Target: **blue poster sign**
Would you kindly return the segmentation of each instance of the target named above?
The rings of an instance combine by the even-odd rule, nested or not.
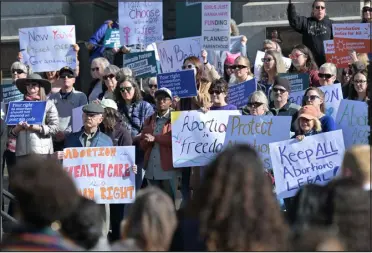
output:
[[[26,122],[31,125],[41,125],[43,122],[45,111],[46,101],[20,101],[18,102],[10,102],[8,107],[8,111],[6,117],[6,121],[7,125],[16,125],[22,121]]]
[[[183,71],[174,72],[159,74],[157,76],[157,81],[159,88],[165,87],[171,90],[173,96],[177,96],[181,98],[192,97],[197,96],[197,91],[195,78],[194,74],[194,70],[185,70]]]
[[[152,77],[156,76],[158,72],[157,67],[157,65],[155,55],[155,51],[147,51],[143,52],[137,52],[126,54],[124,54],[123,59],[124,66],[129,68],[133,70],[136,77],[139,78],[145,78]]]
[[[9,84],[3,84],[0,86],[1,88],[1,101],[4,103],[8,103],[12,101],[18,101],[23,100],[23,96],[24,96],[18,89],[15,84],[11,83]]]
[[[253,79],[236,85],[230,86],[229,85],[228,96],[228,100],[229,104],[232,104],[240,108],[247,105],[248,101],[248,98],[250,94],[257,90],[256,79]]]

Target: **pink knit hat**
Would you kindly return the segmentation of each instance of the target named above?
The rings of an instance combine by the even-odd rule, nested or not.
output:
[[[242,54],[238,53],[234,54],[227,52],[226,53],[226,58],[224,64],[225,65],[233,65],[236,58]]]

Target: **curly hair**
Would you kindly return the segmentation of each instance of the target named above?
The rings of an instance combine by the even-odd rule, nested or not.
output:
[[[292,51],[295,50],[297,50],[303,53],[307,58],[305,65],[305,70],[307,71],[314,70],[318,70],[318,67],[314,59],[314,57],[310,49],[304,45],[302,44],[300,44],[293,47]],[[293,64],[291,64],[290,69],[289,67],[288,73],[296,73],[298,72],[296,68],[295,68]]]
[[[195,198],[189,203],[188,210],[189,215],[198,219],[200,223],[200,233],[201,237],[206,239],[208,251],[281,251],[286,250],[287,246],[288,227],[285,223],[274,195],[272,191],[272,187],[265,174],[261,160],[254,149],[247,145],[237,145],[228,148],[218,155],[216,159],[207,167],[203,181],[195,195]]]
[[[122,96],[120,89],[121,84],[122,84],[127,81],[128,82],[133,86],[135,92],[133,97],[132,99],[132,103],[134,103],[138,102],[142,100],[142,97],[140,89],[136,79],[130,76],[126,76],[122,75],[124,76],[119,76],[119,78],[117,81],[117,85],[114,91],[116,102],[119,104],[125,104],[125,102]]]
[[[102,123],[103,123],[105,130],[106,133],[112,133],[117,123],[121,121],[121,114],[116,110],[114,108],[106,107],[104,110],[104,118]]]
[[[42,228],[49,226],[55,221],[68,217],[75,209],[79,201],[79,196],[73,181],[65,171],[57,160],[43,158],[38,155],[32,155],[23,159],[16,164],[9,178],[9,183],[14,194],[17,198],[23,222],[31,224],[35,227]]]

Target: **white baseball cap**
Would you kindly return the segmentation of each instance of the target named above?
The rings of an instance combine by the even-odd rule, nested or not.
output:
[[[101,103],[100,103],[103,108],[112,108],[116,110],[118,110],[118,108],[117,104],[114,100],[110,99],[106,99],[104,97],[101,101]]]
[[[172,99],[172,92],[167,88],[163,87],[159,89],[155,92],[155,97],[159,94],[163,93],[164,94],[165,94],[170,98]]]

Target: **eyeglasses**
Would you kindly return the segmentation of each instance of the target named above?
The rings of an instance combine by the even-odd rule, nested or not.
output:
[[[260,60],[264,63],[268,63],[274,59],[270,58],[263,58]]]
[[[123,92],[127,91],[125,92],[130,93],[130,91],[131,91],[133,87],[120,87],[120,91]]]
[[[157,89],[158,86],[155,84],[150,84],[148,85],[150,89]]]
[[[354,82],[353,80],[354,84],[363,84],[367,82],[366,80],[354,80]]]
[[[277,93],[280,92],[280,93],[284,93],[288,90],[284,89],[276,88],[272,88],[273,91]]]
[[[209,92],[208,90],[209,94],[213,95],[214,94],[219,95],[225,91],[217,90],[209,90]]]
[[[329,79],[334,75],[330,74],[318,73],[318,77],[322,79]]]
[[[315,6],[315,9],[320,10],[320,9],[323,10],[325,9],[325,6]]]
[[[310,95],[308,96],[304,96],[303,99],[305,101],[310,101],[308,100],[313,101],[318,98],[319,100],[320,98],[320,97],[316,95]]]
[[[95,68],[91,68],[91,70],[92,72],[97,71],[99,71],[99,68],[97,67]]]
[[[247,66],[241,65],[234,65],[232,68],[235,70],[240,70],[245,68],[249,68]]]
[[[26,83],[26,86],[30,86],[35,87],[39,85],[39,83]]]
[[[66,77],[69,78],[74,78],[74,75],[72,74],[62,74],[64,75],[60,75],[61,80],[62,79],[65,79]]]
[[[182,68],[182,70],[188,69],[192,69],[195,68],[195,65],[191,64],[187,64],[189,65],[184,65],[180,68]]]
[[[20,69],[14,69],[10,72],[14,74],[17,73],[15,74],[20,74],[24,73],[24,71]]]
[[[247,106],[253,108],[257,108],[261,106],[262,105],[264,104],[260,102],[248,102]]]
[[[291,59],[296,59],[300,57],[301,55],[305,55],[303,54],[290,54],[289,57]]]
[[[114,74],[108,74],[110,75],[103,76],[103,80],[113,79],[115,76]]]

